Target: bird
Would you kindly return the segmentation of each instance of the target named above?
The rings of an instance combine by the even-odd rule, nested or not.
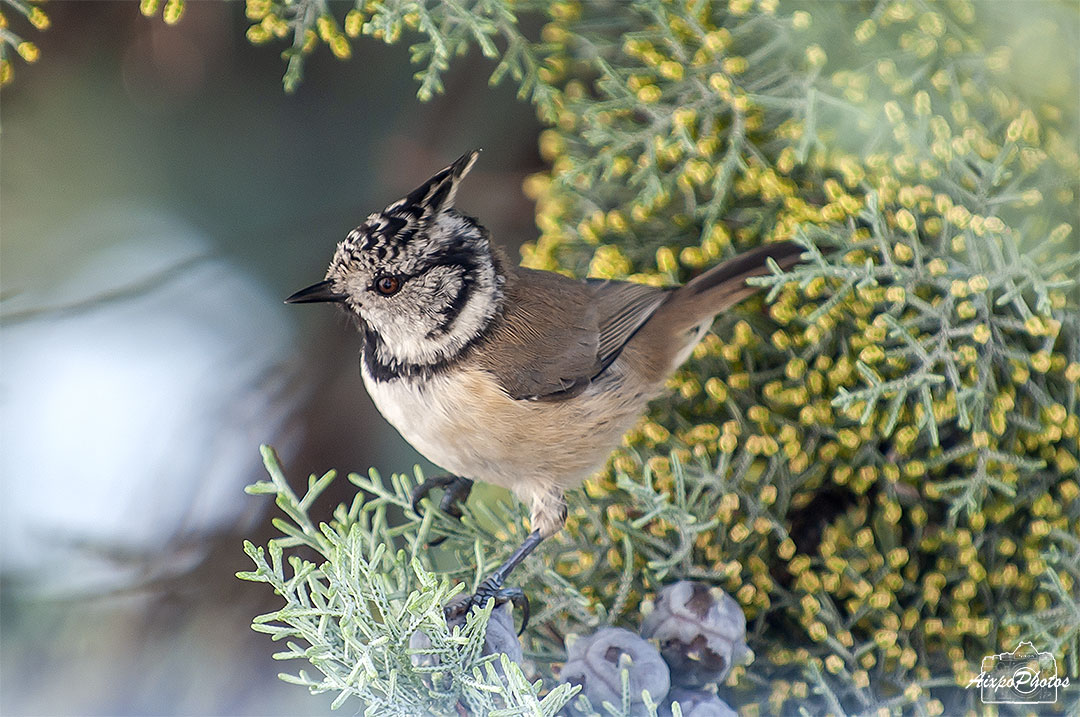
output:
[[[413,511],[433,489],[443,488],[442,509],[458,518],[475,480],[507,488],[529,507],[531,532],[510,557],[480,583],[469,605],[482,607],[491,599],[523,605],[522,631],[529,617],[523,591],[504,585],[509,575],[544,539],[560,531],[568,515],[564,494],[602,468],[625,432],[632,428],[651,400],[664,393],[666,380],[691,354],[719,314],[759,290],[745,280],[792,267],[804,249],[793,241],[770,242],[712,267],[682,286],[660,287],[619,280],[580,279],[515,265],[492,241],[489,231],[476,219],[454,208],[456,193],[480,153],[472,149],[405,196],[369,216],[338,244],[324,279],[286,298],[287,303],[329,302],[341,306],[363,336],[361,367],[363,383],[379,411],[415,449],[449,474],[425,479],[411,495]]]

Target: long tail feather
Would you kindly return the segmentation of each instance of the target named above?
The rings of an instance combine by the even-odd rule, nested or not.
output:
[[[746,285],[746,279],[770,273],[766,260],[771,258],[782,268],[786,269],[798,263],[803,247],[795,242],[784,241],[767,244],[746,252],[717,266],[712,268],[689,282],[680,292],[689,297],[710,293],[716,295],[716,311],[718,312],[734,304],[742,298],[756,292],[757,288]],[[738,297],[729,300],[727,296]]]

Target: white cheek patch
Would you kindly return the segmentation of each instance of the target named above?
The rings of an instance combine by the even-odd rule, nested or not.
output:
[[[354,273],[347,276],[344,282],[345,288],[345,293],[354,298],[361,305],[366,303],[365,296],[368,292],[368,278],[358,273]]]
[[[433,364],[453,356],[485,329],[498,309],[501,293],[493,266],[487,264],[474,278],[471,286],[465,287],[465,277],[454,267],[437,268],[424,277],[410,280],[421,284],[394,297],[394,305],[373,300],[364,310],[365,317],[381,336],[386,356],[380,356],[383,360],[414,364]]]
[[[389,243],[357,250],[351,245],[341,246],[331,270],[343,293],[348,295],[350,308],[358,312],[370,331],[380,338],[375,345],[376,357],[387,364],[435,364],[453,357],[485,331],[499,309],[502,299],[501,278],[497,275],[486,233],[471,220],[450,210],[434,218],[430,224],[408,237],[400,233]],[[403,277],[404,284],[398,293],[387,298],[371,290],[372,282],[382,273]]]
[[[427,274],[425,288],[428,292],[429,300],[427,304],[430,308],[433,316],[440,317],[443,311],[452,305],[464,288],[464,271],[455,267],[437,267]]]

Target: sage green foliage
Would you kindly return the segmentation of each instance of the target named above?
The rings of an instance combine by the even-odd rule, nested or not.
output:
[[[552,679],[551,662],[565,657],[561,627],[572,626],[581,632],[617,618],[566,581],[545,561],[529,560],[514,578],[543,588],[544,604],[534,602],[533,625],[544,625],[528,654],[543,677],[531,682],[520,666],[500,656],[480,657],[492,605],[467,615],[465,627],[448,630],[442,607],[467,585],[471,591],[524,537],[522,507],[501,501],[469,503],[460,522],[433,508],[421,518],[410,511],[411,490],[424,479],[418,467],[413,476],[393,475],[387,481],[373,468],[366,477],[351,473],[347,479],[359,489],[351,505],[337,505],[329,522],[314,522],[312,513],[326,514],[329,508],[315,503],[337,475],[310,476],[303,498],[294,493],[272,448],[264,446],[261,451],[270,478],[247,488],[253,495],[272,495],[285,518],[275,517],[272,524],[283,534],[263,548],[246,541],[244,548],[256,569],[238,574],[240,579],[268,583],[286,603],[281,609],[254,618],[252,628],[286,642],[287,650],[274,654],[275,659],[307,661],[320,675],[313,676],[303,669],[279,675],[284,681],[305,686],[314,693],[333,692],[335,709],[350,700],[370,715],[459,715],[458,704],[473,714],[546,716],[558,714],[580,690]],[[582,696],[575,701],[582,715],[593,709],[606,717],[631,717],[629,685],[625,678],[622,705],[592,705]],[[430,636],[430,648],[410,648],[410,636],[418,630]],[[662,514],[667,497],[646,490]],[[656,717],[658,703],[645,697],[648,717]],[[447,541],[436,550],[428,545],[441,537]],[[503,678],[492,663],[500,657]],[[574,500],[577,512],[585,509],[579,497]],[[639,538],[641,531],[625,526]]]
[[[468,614],[464,629],[448,630],[442,606],[464,586],[434,572],[426,542],[430,521],[392,527],[386,513],[408,506],[409,485],[398,475],[388,488],[373,470],[369,479],[350,475],[360,491],[351,506],[338,506],[329,522],[316,525],[308,515],[313,503],[335,478],[334,472],[310,479],[305,495],[299,499],[288,485],[273,450],[264,446],[263,457],[272,480],[253,484],[247,492],[273,495],[288,519],[275,518],[274,524],[284,535],[262,548],[246,542],[244,547],[256,570],[237,574],[242,579],[268,583],[287,603],[282,609],[255,618],[252,628],[286,642],[287,650],[274,655],[277,660],[307,660],[321,675],[313,678],[303,670],[281,678],[317,692],[335,692],[334,709],[356,696],[369,714],[402,716],[455,713],[458,700],[475,714],[555,715],[575,691],[567,684],[540,696],[541,682],[530,682],[517,665],[503,658],[504,679],[499,677],[491,663],[497,656],[480,657],[491,606]],[[438,658],[434,666],[413,666],[410,636],[421,630],[431,638],[431,646],[421,652]],[[302,545],[320,556],[317,564],[295,554]]]
[[[571,273],[670,284],[761,242],[792,238],[807,247],[807,262],[784,274],[761,278],[763,295],[724,315],[651,412],[614,455],[608,472],[571,494],[567,527],[513,574],[535,605],[525,645],[548,688],[566,635],[610,623],[636,628],[642,603],[664,582],[691,577],[722,586],[743,605],[755,660],[731,673],[720,695],[744,713],[974,714],[979,691],[964,689],[985,656],[1012,650],[1021,639],[1056,654],[1061,673],[1080,680],[1080,345],[1078,220],[1077,9],[1057,3],[883,2],[666,1],[513,3],[479,2],[369,2],[350,10],[338,35],[329,5],[256,2],[261,27],[314,7],[305,51],[318,46],[320,17],[331,48],[361,34],[413,43],[422,98],[435,90],[451,56],[475,45],[523,89],[550,125],[539,144],[552,169],[525,182],[537,205],[538,240],[523,250],[526,265]],[[423,525],[406,514],[394,545],[413,545],[418,531],[449,536],[431,569],[473,584],[526,535],[521,512],[504,505],[490,513],[478,496],[459,525],[436,513]],[[532,10],[544,24],[538,40],[522,41],[517,14]],[[1053,709],[1076,709],[1080,693],[1069,688]]]

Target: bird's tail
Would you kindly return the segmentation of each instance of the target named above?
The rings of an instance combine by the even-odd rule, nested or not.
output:
[[[771,273],[767,261],[770,257],[784,270],[798,263],[804,247],[791,241],[767,244],[739,255],[708,270],[685,285],[674,289],[627,346],[623,353],[639,375],[660,385],[669,373],[686,359],[715,316],[761,289],[746,283],[746,279]]]
[[[766,259],[773,259],[781,268],[786,270],[797,263],[804,248],[793,241],[782,241],[763,245],[739,255],[712,268],[690,281],[677,292],[683,301],[701,306],[702,318],[707,318],[710,312],[715,315],[756,292],[761,288],[745,284],[748,278],[770,274]]]

